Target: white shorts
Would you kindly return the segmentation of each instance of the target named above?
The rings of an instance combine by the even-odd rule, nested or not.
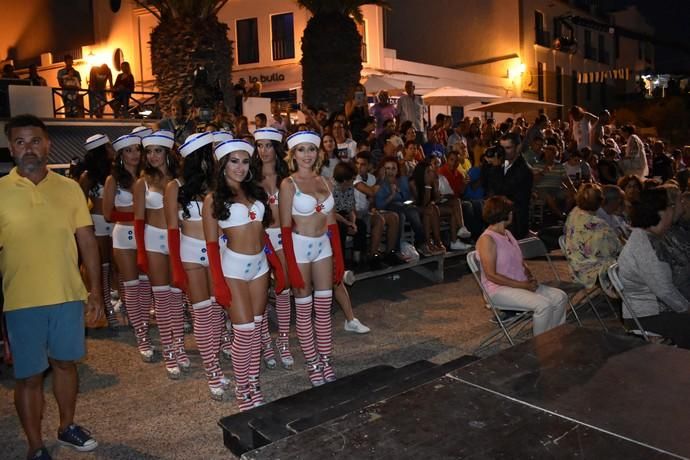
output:
[[[120,224],[115,224],[113,228],[112,236],[114,249],[137,250],[134,230],[134,226],[130,225]]]
[[[223,273],[226,278],[232,278],[247,281],[256,279],[267,273],[269,268],[264,251],[253,255],[241,254],[233,251],[225,247],[221,247],[221,262]]]
[[[319,237],[309,237],[293,233],[292,236],[295,256],[297,263],[311,263],[332,256],[332,250],[329,238],[326,233]]]
[[[182,262],[199,264],[205,267],[209,266],[207,254],[206,244],[205,240],[198,239],[181,234],[180,241],[180,256]]]
[[[147,224],[145,227],[145,247],[146,251],[151,252],[160,253],[166,255],[170,254],[169,253],[167,235],[167,229],[162,229]]]
[[[268,235],[274,250],[277,252],[283,250],[281,230],[280,228],[266,228],[265,230]]]
[[[95,214],[91,214],[92,219],[95,229],[95,236],[99,237],[106,236],[111,236],[113,229],[113,225],[105,220],[104,215]]]

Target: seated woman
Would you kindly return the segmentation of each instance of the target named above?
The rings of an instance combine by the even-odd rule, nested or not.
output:
[[[668,183],[659,187],[667,192],[669,203],[675,203],[672,225],[664,236],[661,246],[657,247],[657,240],[652,241],[654,247],[661,260],[668,263],[671,267],[673,283],[686,299],[690,300],[690,192],[680,193],[680,189],[675,185]]]
[[[512,221],[513,203],[503,196],[493,196],[486,200],[483,210],[483,218],[488,226],[477,242],[477,252],[481,265],[481,276],[482,284],[494,304],[505,310],[533,311],[533,334],[537,335],[564,323],[568,298],[566,293],[558,289],[539,284],[523,261],[522,252],[517,242],[507,227]]]
[[[600,278],[606,286],[608,281],[605,275],[610,265],[615,262],[622,248],[621,243],[615,232],[604,220],[597,216],[597,212],[603,201],[603,192],[597,184],[586,183],[581,186],[576,196],[576,207],[569,213],[565,225],[565,235],[566,257],[578,280],[588,288],[593,287]]]
[[[439,190],[437,176],[429,161],[425,160],[417,164],[413,171],[410,183],[411,192],[415,198],[415,202],[421,213],[427,238],[426,245],[433,254],[442,254],[446,252],[446,248],[441,241],[440,230],[440,212],[437,204],[442,199]]]
[[[659,240],[663,238],[671,226],[673,217],[673,210],[665,190],[659,188],[642,191],[631,213],[632,232],[618,259],[620,277],[628,307],[633,311],[645,329],[671,339],[681,348],[690,348],[690,316],[688,312],[689,303],[673,283],[671,268],[668,263],[662,261],[654,248]],[[624,322],[634,328],[630,313],[624,307],[623,312]]]
[[[632,175],[628,175],[623,177],[619,180],[617,185],[623,190],[625,202],[624,212],[624,216],[629,222],[630,211],[633,203],[639,199],[639,195],[643,188],[643,182],[638,176]]]

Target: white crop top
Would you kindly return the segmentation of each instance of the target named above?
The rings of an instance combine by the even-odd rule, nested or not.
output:
[[[261,201],[255,201],[249,208],[245,205],[241,203],[233,203],[229,208],[230,215],[227,219],[218,221],[219,226],[223,229],[233,227],[241,226],[253,222],[262,222],[264,216],[265,208]]]
[[[183,214],[183,210],[178,210],[178,216],[180,220],[193,221],[202,221],[202,217],[203,201],[192,201],[186,206],[190,216],[189,218],[185,218]]]
[[[328,197],[320,203],[312,196],[300,191],[294,179],[290,178],[294,185],[296,190],[292,204],[292,214],[298,216],[309,216],[316,213],[329,214],[334,207],[335,204],[333,196],[328,186],[326,186],[329,191]]]
[[[145,186],[146,190],[145,195],[145,209],[163,209],[163,195],[162,193],[150,190],[147,183],[145,181]]]
[[[133,194],[128,190],[117,187],[114,199],[114,206],[120,208],[129,207],[133,206]]]

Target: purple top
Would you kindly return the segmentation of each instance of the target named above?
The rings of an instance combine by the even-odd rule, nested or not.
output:
[[[494,241],[496,245],[496,265],[495,269],[496,273],[517,281],[525,281],[528,279],[523,265],[523,259],[521,250],[517,242],[509,230],[505,230],[505,236],[491,230],[487,229],[484,233],[490,236]],[[484,287],[489,295],[493,295],[501,285],[492,282],[487,279],[483,269],[481,272],[481,280]]]

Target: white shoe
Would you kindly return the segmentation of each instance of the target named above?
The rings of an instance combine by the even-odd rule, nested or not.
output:
[[[354,273],[350,270],[345,270],[343,278],[343,282],[348,286],[349,286],[353,285],[355,281],[355,277]]]
[[[360,322],[357,318],[353,318],[353,320],[349,321],[346,320],[345,323],[344,330],[350,332],[361,334],[365,334],[370,332],[370,328],[367,327]]]
[[[463,239],[472,237],[471,236],[471,232],[465,227],[467,226],[463,226],[458,230],[457,235],[458,237]]]
[[[112,307],[114,312],[118,313],[121,309],[122,301],[118,299],[119,300],[113,300],[111,301]]]
[[[460,239],[456,239],[458,240],[451,242],[450,246],[451,250],[456,251],[464,251],[469,250],[472,246],[472,245],[464,243],[465,242],[460,241]]]

